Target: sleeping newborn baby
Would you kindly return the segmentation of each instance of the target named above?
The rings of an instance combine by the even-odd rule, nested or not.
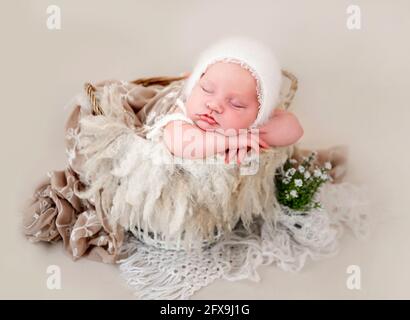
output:
[[[181,95],[176,104],[177,108],[172,116],[160,124],[164,127],[163,139],[166,146],[173,155],[182,158],[195,159],[206,158],[213,155],[220,154],[225,156],[225,164],[235,160],[240,165],[249,151],[259,152],[259,147],[265,148],[291,145],[298,141],[303,134],[303,130],[297,118],[290,112],[276,108],[279,102],[279,93],[281,85],[281,70],[272,53],[259,43],[244,38],[233,38],[218,43],[203,53],[192,73],[187,80]]]

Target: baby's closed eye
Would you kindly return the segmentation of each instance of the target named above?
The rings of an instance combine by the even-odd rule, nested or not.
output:
[[[239,102],[233,101],[231,101],[230,104],[234,107],[240,109],[246,108],[246,105],[243,104]]]
[[[210,88],[203,85],[200,86],[203,91],[209,94],[212,94],[213,92],[214,91]]]

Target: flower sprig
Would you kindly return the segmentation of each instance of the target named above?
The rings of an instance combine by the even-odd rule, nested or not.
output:
[[[279,168],[275,176],[276,189],[278,202],[283,205],[295,211],[305,214],[310,210],[316,208],[321,208],[321,203],[315,200],[315,196],[321,185],[327,181],[332,180],[332,179],[328,173],[332,167],[330,162],[326,162],[323,168],[313,164],[313,163],[317,156],[317,152],[313,151],[309,157],[303,157],[300,163],[295,159],[288,159],[285,163],[282,168]]]

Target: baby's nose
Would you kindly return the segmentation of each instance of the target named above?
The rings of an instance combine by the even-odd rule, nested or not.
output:
[[[223,110],[222,106],[220,104],[213,102],[208,102],[207,105],[209,109],[214,110],[219,113],[221,113]]]

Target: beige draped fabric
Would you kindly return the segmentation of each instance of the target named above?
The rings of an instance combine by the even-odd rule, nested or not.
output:
[[[82,96],[79,101],[81,102],[74,106],[66,124],[66,143],[69,166],[65,170],[50,172],[49,177],[39,185],[35,192],[32,200],[25,213],[24,222],[25,235],[33,242],[43,241],[50,242],[62,241],[66,250],[75,259],[84,256],[107,263],[115,263],[120,257],[120,249],[124,241],[125,235],[124,229],[120,226],[114,227],[108,223],[108,210],[105,203],[101,203],[102,197],[98,194],[92,199],[80,199],[75,192],[83,190],[87,183],[81,180],[83,159],[75,151],[75,133],[78,133],[80,118],[91,115],[91,109],[87,108],[86,97]],[[166,99],[167,95],[178,82],[165,87],[158,85],[147,87],[126,82],[112,81],[105,81],[96,85],[97,93],[105,90],[105,86],[114,83],[122,83],[123,93],[118,98],[125,111],[122,117],[123,121],[129,125],[137,128],[136,134],[144,134],[143,124],[152,124],[156,117],[166,112],[166,105],[172,101]],[[330,173],[335,182],[340,182],[346,172],[346,165],[347,149],[343,145],[333,148],[318,150],[318,162],[322,164],[327,161],[332,162],[333,168]],[[293,155],[297,158],[307,155],[311,150],[295,147]]]
[[[103,209],[98,196],[92,203],[85,199],[80,199],[74,191],[84,189],[84,184],[79,178],[82,171],[83,158],[78,154],[68,155],[70,164],[65,170],[49,172],[49,177],[43,180],[35,190],[32,198],[25,209],[23,222],[24,232],[28,239],[33,242],[43,241],[48,242],[63,241],[64,247],[74,260],[85,255],[91,259],[108,263],[113,263],[120,258],[120,248],[124,240],[124,230],[119,226],[114,230],[107,221],[107,214]],[[127,97],[121,100],[124,110],[135,115],[131,118],[124,112],[124,122],[132,121],[132,125],[138,128],[147,122],[147,116],[154,110],[156,114],[161,114],[162,105],[157,103],[159,99],[164,97],[168,92],[167,88],[157,85],[146,87],[129,83],[123,83],[124,93]],[[75,149],[75,140],[72,133],[79,129],[79,122],[82,117],[91,113],[90,109],[84,108],[87,104],[85,96],[81,96],[78,103],[74,106],[65,126],[67,151]],[[96,85],[97,90],[102,91],[106,85],[122,82],[111,80],[101,82]]]
[[[75,260],[87,253],[90,258],[107,263],[112,263],[116,261],[124,236],[122,229],[113,230],[106,222],[100,210],[96,210],[94,206],[86,201],[78,198],[75,194],[75,190],[82,184],[72,169],[69,168],[63,171],[56,171],[50,172],[50,177],[45,181],[36,189],[32,201],[26,210],[24,221],[24,232],[29,239],[34,242],[42,241],[49,242],[63,241],[64,247],[72,256]]]

